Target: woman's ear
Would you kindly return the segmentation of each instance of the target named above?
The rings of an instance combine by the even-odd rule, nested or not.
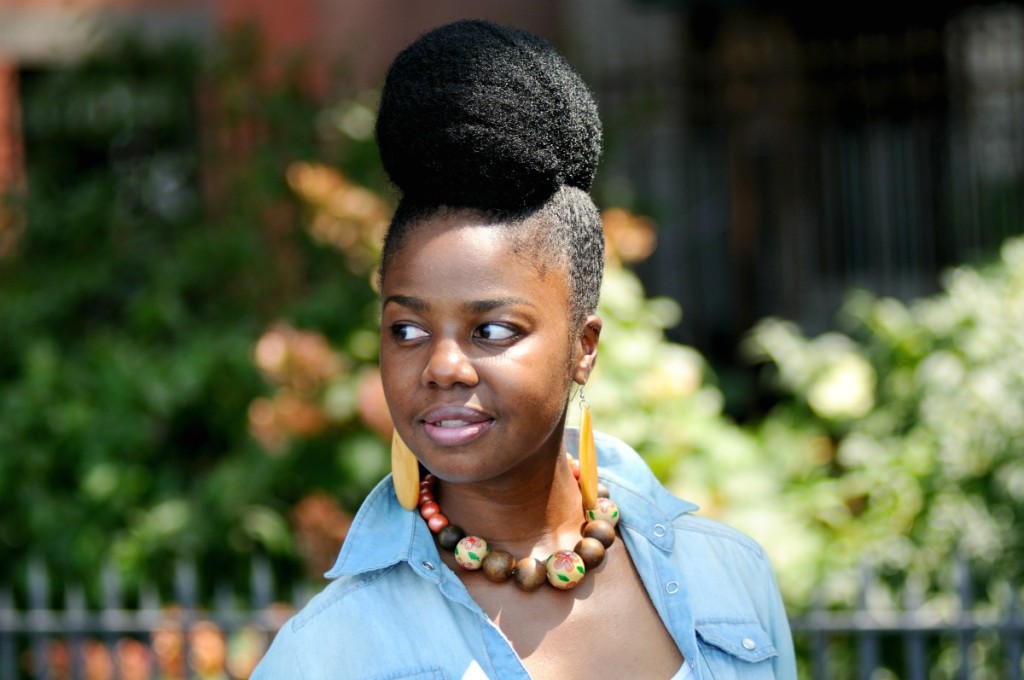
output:
[[[573,381],[580,385],[585,385],[596,363],[598,352],[599,339],[603,324],[600,317],[595,314],[587,317],[584,321],[577,336],[576,352],[573,367]]]

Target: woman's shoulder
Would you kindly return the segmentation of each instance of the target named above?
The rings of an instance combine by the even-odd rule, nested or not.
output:
[[[730,552],[736,551],[745,555],[751,559],[759,561],[767,559],[765,552],[758,542],[743,532],[725,523],[693,513],[686,513],[675,518],[673,525],[680,539],[687,542],[718,546],[722,550]]]
[[[638,453],[622,441],[609,435],[598,433],[596,438],[603,480],[611,489],[612,499],[619,505],[624,525],[667,554],[684,574],[695,582],[718,583],[727,588],[730,580],[763,585],[769,592],[774,590],[774,576],[765,552],[759,543],[739,530],[719,521],[698,515],[698,505],[676,497],[661,484]]]
[[[387,670],[387,677],[451,677],[447,675],[435,675],[437,659],[444,658],[441,651],[450,649],[459,662],[472,658],[475,650],[458,642],[460,627],[464,622],[438,587],[431,587],[428,578],[437,570],[426,568],[427,578],[406,561],[391,566],[369,571],[339,575],[282,626],[257,670],[256,678],[307,677],[376,677]],[[425,629],[416,625],[429,611],[432,625]]]
[[[740,531],[721,522],[696,514],[699,508],[695,503],[674,496],[654,475],[640,454],[622,440],[604,433],[595,433],[599,461],[603,475],[614,487],[613,500],[616,493],[623,496],[629,505],[640,499],[641,510],[650,510],[652,517],[660,516],[671,522],[678,539],[716,544],[745,552],[753,559],[764,559],[764,552],[757,542]],[[661,532],[655,527],[655,535]]]
[[[298,635],[307,635],[325,627],[332,627],[338,623],[352,620],[352,613],[366,606],[365,599],[376,600],[381,597],[381,593],[377,592],[380,580],[397,569],[397,565],[388,568],[370,572],[343,575],[328,582],[320,592],[315,595],[296,613],[289,619],[285,626],[292,633]],[[394,574],[389,581],[394,579]]]

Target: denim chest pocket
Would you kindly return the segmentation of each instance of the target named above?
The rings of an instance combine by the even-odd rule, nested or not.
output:
[[[697,624],[696,630],[702,653],[714,680],[725,680],[740,679],[747,680],[775,678],[772,660],[779,655],[768,635],[758,622],[716,622]]]

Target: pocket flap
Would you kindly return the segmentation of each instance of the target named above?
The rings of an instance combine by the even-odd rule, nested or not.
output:
[[[752,663],[763,661],[778,654],[768,635],[758,622],[718,622],[700,624],[696,626],[697,635],[707,644],[715,647],[741,660]]]

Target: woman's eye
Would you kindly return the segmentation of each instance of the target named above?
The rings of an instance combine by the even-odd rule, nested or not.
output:
[[[516,336],[516,331],[502,324],[488,323],[480,326],[477,331],[477,336],[485,340],[498,341],[507,340]]]
[[[427,332],[417,326],[410,324],[396,324],[392,326],[392,334],[397,340],[404,341],[410,341],[422,338],[427,337]]]

